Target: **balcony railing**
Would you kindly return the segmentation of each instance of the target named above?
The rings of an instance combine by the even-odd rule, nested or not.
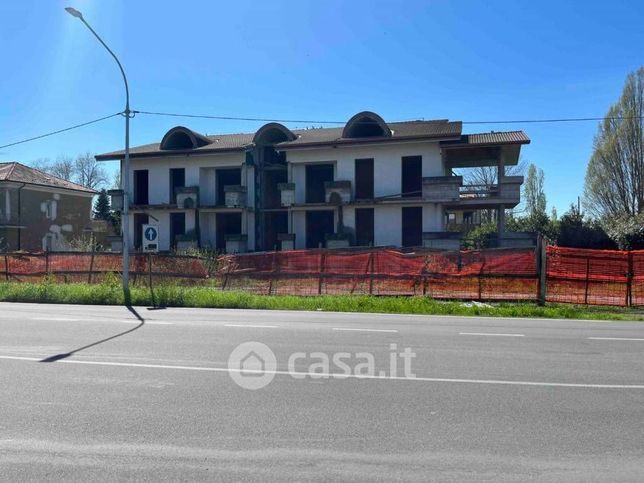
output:
[[[242,208],[246,207],[247,195],[247,187],[239,185],[224,185],[225,201],[225,206],[229,208]]]
[[[460,186],[459,190],[459,194],[461,198],[475,198],[497,196],[499,192],[499,185],[474,184],[466,185]]]
[[[442,177],[427,177],[423,178],[423,200],[440,203],[466,202],[471,201],[476,202],[486,200],[497,200],[501,203],[506,203],[511,204],[520,202],[520,189],[523,182],[523,177],[519,176],[509,176],[501,177],[499,183],[491,185],[487,184],[473,184],[463,185],[463,180],[461,176],[444,176]]]
[[[459,191],[463,180],[461,176],[442,176],[438,177],[424,177],[422,180],[422,197],[424,201],[437,202],[437,203],[458,201],[460,196]]]

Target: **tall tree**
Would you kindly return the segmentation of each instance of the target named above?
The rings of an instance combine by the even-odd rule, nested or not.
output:
[[[527,174],[524,185],[524,197],[526,208],[526,212],[528,216],[533,216],[537,214],[546,214],[546,198],[544,190],[544,175],[543,170],[537,168],[534,164],[530,164],[527,171]]]
[[[585,183],[585,206],[593,214],[600,217],[618,217],[624,215],[631,216],[644,212],[644,66],[638,70],[628,75],[620,99],[610,108],[595,137],[593,153],[587,168]]]
[[[76,177],[76,182],[88,188],[95,189],[107,183],[108,179],[107,175],[103,166],[98,163],[93,155],[88,152],[77,157],[74,163],[74,169]]]
[[[95,220],[104,220],[110,223],[113,233],[118,233],[120,230],[120,213],[117,213],[111,210],[111,206],[110,199],[105,189],[102,189],[97,197],[93,207],[93,215]]]
[[[51,175],[70,181],[74,181],[75,178],[74,173],[74,159],[68,156],[60,156],[53,162],[47,158],[39,159],[31,163],[33,167]]]
[[[102,189],[96,199],[93,210],[94,218],[100,220],[112,221],[112,216],[109,197],[105,189]]]

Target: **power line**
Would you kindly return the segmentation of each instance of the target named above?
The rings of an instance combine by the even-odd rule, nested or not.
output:
[[[334,124],[345,125],[346,121],[313,120],[293,119],[282,119],[251,117],[242,117],[177,113],[146,111],[141,111],[135,110],[132,114],[142,114],[172,117],[198,118],[207,119],[237,121],[271,122],[288,123],[321,124]],[[493,120],[471,121],[462,121],[462,124],[497,124],[548,123],[579,122],[599,121],[608,120],[627,120],[632,119],[643,120],[644,116],[640,116],[618,117],[595,117],[573,118],[534,119],[512,120]],[[113,114],[79,124],[18,141],[4,145],[0,145],[0,149],[6,148],[51,136],[103,121],[119,115],[123,115],[123,112],[118,112]],[[373,123],[376,121],[357,121],[360,123]],[[424,121],[423,117],[412,121]]]
[[[48,133],[25,139],[4,145],[0,145],[0,149],[9,147],[21,144],[40,139],[65,132],[92,124],[100,122],[116,116],[122,115],[122,112],[118,112],[113,114],[89,121],[54,131]]]
[[[172,113],[164,112],[138,111],[132,111],[137,114],[142,114],[162,116],[211,119],[221,120],[244,121],[272,122],[289,123],[299,123],[322,124],[346,124],[346,121],[325,121],[313,120],[291,119],[276,119],[264,118],[242,117],[207,115]]]
[[[547,123],[570,122],[583,122],[592,121],[615,120],[644,119],[644,116],[626,116],[624,117],[619,116],[615,117],[598,117],[576,118],[566,118],[544,119],[511,120],[480,121],[462,121],[463,124],[507,124],[530,123]]]
[[[259,118],[251,117],[238,117],[230,116],[208,115],[161,112],[145,111],[133,111],[136,113],[161,116],[210,119],[221,120],[271,122],[291,123],[326,124],[346,124],[347,120],[341,121],[317,120],[289,119]],[[536,119],[510,120],[492,120],[470,121],[462,121],[463,124],[509,124],[532,123],[545,123],[578,122],[601,121],[606,119],[613,120],[644,119],[644,116],[630,116],[622,117],[619,116],[615,117],[590,117],[568,118]],[[425,118],[416,118],[411,121],[421,121]],[[365,121],[371,123],[376,121]],[[396,121],[400,123],[406,121]]]

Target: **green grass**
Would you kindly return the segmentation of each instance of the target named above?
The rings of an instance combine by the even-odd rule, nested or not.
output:
[[[480,306],[467,306],[457,301],[438,301],[426,297],[320,296],[315,297],[254,295],[246,292],[224,292],[207,287],[187,287],[162,285],[154,289],[154,297],[146,287],[135,287],[131,289],[131,305],[147,306],[256,309],[307,310],[384,313],[451,315],[558,318],[573,319],[628,320],[644,320],[644,312],[633,309],[559,304],[551,304],[541,307],[534,303],[520,302],[493,303],[492,307]],[[47,280],[41,283],[0,283],[0,301],[73,304],[123,305],[124,301],[123,293],[116,281],[100,284],[57,284]]]

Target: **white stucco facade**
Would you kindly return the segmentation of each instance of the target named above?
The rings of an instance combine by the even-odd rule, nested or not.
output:
[[[521,145],[530,142],[523,132],[491,133],[461,135],[462,123],[445,120],[387,123],[374,112],[364,111],[352,117],[344,127],[292,131],[278,123],[268,123],[253,133],[205,136],[180,126],[167,131],[160,144],[136,148],[130,159],[130,249],[140,246],[142,223],[159,224],[159,249],[172,250],[179,243],[222,250],[230,246],[236,249],[271,250],[285,242],[285,247],[308,248],[320,246],[418,246],[429,240],[441,239],[446,229],[445,212],[461,209],[495,209],[500,213],[518,203],[521,177],[504,176],[504,166],[517,163]],[[454,168],[496,166],[499,172],[497,185],[482,188],[463,186],[463,178],[454,175]],[[96,159],[122,159],[122,153],[109,153]],[[499,222],[499,233],[503,230],[502,217]]]
[[[295,151],[287,151],[286,158],[289,164],[290,182],[295,183],[295,204],[306,204],[306,166],[312,164],[334,164],[334,180],[350,180],[354,197],[356,184],[355,167],[355,159],[373,159],[374,175],[374,197],[395,196],[401,194],[402,176],[402,158],[410,156],[422,156],[422,177],[446,176],[438,143],[424,142],[414,143],[376,144],[369,146],[353,146]],[[402,246],[402,206],[422,206],[422,219],[423,231],[440,231],[444,228],[443,210],[440,204],[429,203],[417,200],[387,205],[373,205],[374,213],[374,246]],[[295,248],[306,248],[306,209],[293,212],[292,232],[296,235]],[[345,206],[344,211],[344,225],[350,230],[355,227],[355,206]],[[337,229],[337,214],[334,221]]]
[[[135,171],[144,170],[148,171],[148,206],[139,210],[135,205],[131,211],[130,234],[131,248],[135,248],[137,237],[136,231],[141,227],[135,223],[135,215],[139,213],[149,215],[149,223],[156,223],[159,227],[159,250],[170,250],[172,246],[170,235],[170,213],[185,213],[185,232],[199,230],[198,241],[201,246],[211,248],[216,247],[218,213],[241,213],[241,233],[248,236],[248,247],[254,247],[256,218],[253,213],[255,197],[254,167],[246,165],[244,152],[205,156],[165,156],[131,160],[130,183],[133,194],[135,190]],[[332,164],[334,168],[334,179],[349,181],[355,190],[355,159],[373,158],[374,172],[374,197],[394,196],[401,193],[402,173],[402,158],[408,156],[422,156],[422,176],[445,176],[445,171],[438,143],[418,142],[389,145],[385,144],[366,146],[315,149],[287,152],[288,181],[295,184],[295,204],[306,205],[306,166],[312,164]],[[443,210],[440,204],[411,200],[371,206],[374,211],[374,246],[400,246],[402,242],[402,206],[417,206],[422,208],[422,231],[440,231],[444,228]],[[217,169],[239,169],[241,174],[241,184],[247,187],[247,207],[236,211],[217,206]],[[170,169],[183,168],[185,172],[185,186],[195,186],[199,188],[199,209],[179,209],[171,207]],[[301,206],[289,213],[288,222],[289,233],[295,233],[295,248],[306,248],[306,206]],[[355,206],[350,204],[343,207],[344,225],[349,232],[355,228]],[[334,225],[337,229],[338,215],[334,212]]]

